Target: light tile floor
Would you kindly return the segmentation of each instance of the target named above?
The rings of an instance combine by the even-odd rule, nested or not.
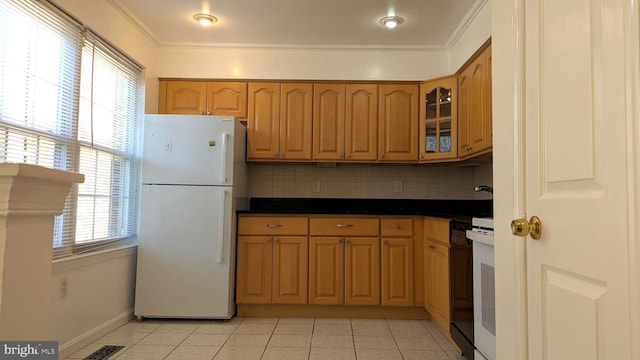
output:
[[[434,325],[430,321],[412,320],[394,320],[343,318],[236,318],[227,321],[215,320],[204,321],[158,320],[131,321],[70,356],[66,359],[82,359],[106,344],[126,346],[109,359],[128,360],[299,360],[393,360],[397,359],[412,360],[463,360]]]

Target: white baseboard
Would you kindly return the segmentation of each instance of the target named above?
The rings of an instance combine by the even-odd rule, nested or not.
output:
[[[63,360],[64,359],[103,336],[128,322],[134,318],[134,309],[132,308],[127,311],[92,329],[64,344],[59,344],[59,359]]]

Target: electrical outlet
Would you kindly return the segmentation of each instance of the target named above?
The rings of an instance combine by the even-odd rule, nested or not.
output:
[[[60,279],[59,286],[60,294],[60,298],[65,298],[68,294],[68,280],[65,276],[64,278]]]
[[[320,180],[315,180],[313,184],[312,191],[314,193],[319,193],[321,190],[321,184]]]

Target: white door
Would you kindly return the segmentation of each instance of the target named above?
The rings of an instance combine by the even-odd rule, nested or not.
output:
[[[234,154],[234,118],[217,116],[161,115],[146,115],[144,128],[144,144],[142,174],[142,182],[148,184],[182,184],[205,185],[231,185],[232,181]]]
[[[640,339],[631,337],[637,325],[637,303],[629,304],[634,298],[630,291],[637,279],[632,271],[636,241],[629,223],[634,221],[635,185],[630,168],[637,156],[629,145],[635,142],[626,132],[634,130],[634,118],[629,101],[638,95],[631,86],[638,71],[628,62],[638,49],[637,34],[630,36],[630,28],[637,32],[637,17],[631,17],[631,0],[498,0],[493,2],[493,34],[512,26],[510,35],[501,33],[494,40],[494,86],[514,86],[494,92],[494,109],[499,106],[494,129],[505,123],[513,132],[498,130],[495,150],[516,151],[511,163],[502,163],[508,156],[499,155],[495,159],[496,199],[501,198],[500,185],[505,185],[504,201],[498,200],[497,224],[508,225],[507,215],[538,216],[542,221],[542,236],[539,240],[514,238],[502,228],[496,239],[496,271],[504,273],[496,278],[499,310],[501,303],[512,307],[516,320],[498,319],[498,358],[565,359],[632,359],[632,345]],[[509,278],[504,272],[512,272],[511,283],[499,282]],[[526,293],[517,293],[524,280]],[[510,338],[516,342],[515,346],[505,343]],[[502,105],[498,99],[507,99]]]

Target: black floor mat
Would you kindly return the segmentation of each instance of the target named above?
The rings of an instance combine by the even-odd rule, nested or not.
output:
[[[90,355],[84,358],[83,360],[104,360],[109,358],[114,354],[123,348],[125,346],[105,345]]]

